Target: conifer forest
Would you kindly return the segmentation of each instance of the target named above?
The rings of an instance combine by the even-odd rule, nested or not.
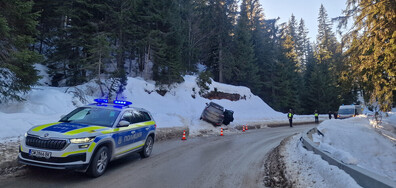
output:
[[[308,32],[303,19],[297,19],[292,14],[287,23],[279,23],[279,19],[266,19],[264,10],[268,7],[262,7],[258,0],[66,0],[0,0],[0,103],[12,100],[23,100],[22,94],[27,92],[35,85],[39,78],[38,73],[33,64],[42,64],[46,66],[52,79],[50,85],[56,87],[73,86],[85,83],[94,79],[99,82],[111,79],[117,81],[121,89],[128,76],[138,76],[148,80],[154,80],[159,87],[183,82],[183,75],[196,74],[201,78],[210,77],[218,82],[249,87],[254,94],[259,96],[269,105],[277,111],[286,112],[291,108],[297,114],[312,114],[316,109],[321,113],[336,111],[341,104],[359,103],[357,96],[361,95],[368,104],[376,104],[382,111],[389,111],[394,105],[396,95],[396,0],[347,0],[343,15],[330,19],[323,4],[317,12],[318,33],[315,39],[307,37]],[[332,27],[337,25],[340,31],[349,24],[353,25],[338,38]]]

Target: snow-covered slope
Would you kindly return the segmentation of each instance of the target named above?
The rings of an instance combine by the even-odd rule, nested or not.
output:
[[[99,90],[97,85],[93,81],[80,86],[69,88],[63,87],[35,86],[25,97],[27,101],[21,102],[13,102],[0,105],[0,138],[17,136],[21,135],[31,127],[35,125],[58,121],[61,115],[65,115],[78,106],[93,102],[93,99],[99,97]],[[159,95],[155,90],[155,84],[152,82],[148,82],[140,78],[128,78],[128,83],[123,94],[126,99],[133,102],[133,106],[141,107],[150,111],[153,115],[158,127],[189,127],[192,135],[202,129],[214,129],[212,125],[199,119],[202,111],[209,100],[201,97],[198,93],[199,89],[197,85],[195,76],[184,76],[185,81],[177,85],[163,96]],[[246,96],[246,100],[232,101],[224,99],[220,100],[211,100],[226,108],[234,111],[234,121],[228,126],[233,126],[245,124],[253,124],[269,122],[287,122],[285,114],[275,111],[271,108],[260,98],[252,94],[249,88],[212,82],[210,86],[210,91],[216,90],[226,93],[236,93],[242,96]]]

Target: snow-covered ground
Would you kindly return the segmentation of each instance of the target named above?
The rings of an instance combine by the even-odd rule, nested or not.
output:
[[[58,121],[62,115],[67,114],[75,108],[91,102],[100,95],[98,85],[92,81],[76,87],[51,87],[43,85],[49,82],[48,75],[45,75],[44,67],[37,67],[42,73],[43,78],[40,82],[41,86],[36,86],[28,93],[23,97],[27,100],[23,102],[11,102],[7,104],[0,104],[0,139],[14,137],[24,134],[31,126]],[[133,102],[133,106],[145,108],[151,112],[159,128],[168,127],[189,127],[191,135],[198,134],[199,130],[216,129],[212,125],[199,119],[203,109],[210,100],[203,98],[198,94],[199,88],[196,83],[196,76],[184,76],[185,81],[172,88],[164,97],[155,92],[155,83],[146,81],[140,78],[128,78],[128,83],[123,95],[126,99]],[[252,94],[249,88],[212,82],[209,92],[215,90],[231,94],[235,93],[246,97],[246,100],[232,101],[224,99],[220,100],[211,100],[226,108],[234,111],[234,121],[229,126],[260,124],[264,125],[267,123],[288,123],[286,114],[275,111],[270,107],[260,98]],[[300,116],[296,115],[294,122],[313,121],[313,116]]]
[[[313,141],[319,143],[319,148],[330,153],[335,158],[347,164],[355,165],[385,177],[396,182],[396,146],[394,142],[396,133],[396,108],[393,111],[388,113],[389,117],[383,117],[381,125],[376,125],[372,119],[364,115],[358,117],[341,120],[337,119],[327,120],[323,122],[317,127],[324,135],[313,134]],[[296,183],[296,187],[359,187],[351,177],[337,167],[330,165],[319,156],[310,151],[305,150],[299,140],[301,135],[297,135],[290,139],[290,140],[281,154],[285,156],[284,160],[286,164],[286,172],[289,178]],[[383,134],[386,129],[387,135]]]

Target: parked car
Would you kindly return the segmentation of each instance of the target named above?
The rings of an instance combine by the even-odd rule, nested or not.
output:
[[[338,117],[339,119],[343,119],[351,117],[356,117],[354,116],[358,115],[362,114],[363,110],[363,108],[359,105],[341,105],[339,108],[338,113]]]
[[[233,115],[234,112],[231,110],[224,109],[222,106],[213,102],[211,102],[208,104],[207,102],[206,106],[201,115],[201,119],[213,124],[215,126],[219,126],[224,123],[226,125],[227,125],[234,120]]]
[[[95,99],[96,103],[90,104],[76,109],[57,122],[33,127],[25,135],[20,144],[18,159],[20,163],[33,166],[57,169],[73,169],[85,172],[93,177],[101,176],[105,171],[110,161],[120,158],[131,153],[138,152],[142,158],[149,157],[152,152],[156,130],[156,124],[151,114],[147,110],[130,106],[131,102],[127,101],[120,101],[116,100],[111,103],[106,99]]]

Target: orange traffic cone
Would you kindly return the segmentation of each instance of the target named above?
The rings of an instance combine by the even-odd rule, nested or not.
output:
[[[245,132],[245,126],[243,124],[243,128],[242,132]]]
[[[182,140],[186,140],[186,134],[184,129],[183,134]]]
[[[245,130],[247,131],[248,130],[248,126],[246,125],[244,126],[246,127]]]
[[[223,136],[223,128],[221,128],[221,132],[220,136]]]

